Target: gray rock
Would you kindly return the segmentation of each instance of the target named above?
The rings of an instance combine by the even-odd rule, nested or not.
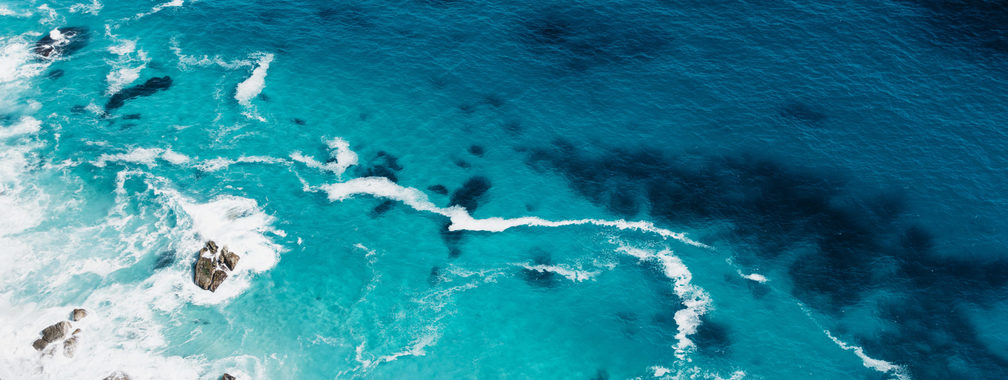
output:
[[[46,340],[49,343],[61,339],[69,333],[71,326],[70,322],[62,321],[45,328],[42,331],[42,339]]]
[[[52,325],[42,330],[42,337],[34,341],[32,345],[35,349],[40,351],[42,350],[51,343],[60,339],[61,339],[68,334],[71,327],[70,323],[66,321],[62,321]]]
[[[79,338],[75,335],[67,339],[63,343],[64,355],[69,358],[73,358],[76,348],[78,339]]]
[[[227,277],[227,273],[222,270],[217,270],[213,273],[211,285],[207,289],[214,292],[219,286]]]
[[[221,256],[226,266],[230,270],[234,270],[240,258],[238,255],[225,249],[224,250]]]
[[[210,290],[214,274],[214,263],[213,259],[205,257],[200,257],[197,262],[195,268],[195,275],[194,280],[197,285],[204,289]]]
[[[233,376],[227,373],[226,373],[222,375],[220,379],[223,380],[236,380],[236,377]]]
[[[84,309],[78,308],[73,310],[71,318],[72,321],[78,321],[82,319],[88,315],[87,311]]]
[[[217,245],[214,241],[210,240],[206,242],[206,248],[208,248],[212,253],[216,254],[218,250],[218,246]]]

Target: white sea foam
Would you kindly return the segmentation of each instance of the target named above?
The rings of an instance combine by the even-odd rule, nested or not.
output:
[[[246,80],[238,84],[236,89],[235,98],[238,102],[246,108],[245,115],[250,118],[257,119],[261,121],[266,121],[257,112],[251,101],[253,99],[261,93],[265,86],[265,78],[270,65],[274,57],[272,53],[267,53],[258,58],[257,66]]]
[[[823,330],[824,333],[836,344],[842,349],[854,352],[862,361],[864,366],[875,370],[879,372],[891,374],[897,378],[903,380],[910,379],[909,375],[904,367],[896,365],[884,360],[876,359],[872,358],[865,354],[863,348],[859,346],[847,344],[836,337],[828,330]]]
[[[501,218],[497,217],[480,219],[473,218],[465,209],[459,206],[440,208],[430,202],[426,194],[414,188],[401,186],[383,177],[363,177],[341,182],[323,185],[316,188],[326,192],[330,201],[340,201],[361,194],[390,199],[401,202],[419,211],[435,213],[449,218],[451,222],[448,228],[453,231],[460,230],[499,232],[515,227],[523,226],[538,227],[557,227],[577,225],[593,225],[652,233],[698,247],[710,248],[704,244],[688,238],[685,234],[657,227],[649,221],[639,221],[587,219],[553,221],[535,217]]]
[[[744,274],[741,272],[739,272],[739,275],[743,278],[760,283],[765,283],[769,280],[764,276],[763,275],[756,273]]]
[[[206,172],[212,172],[227,168],[231,165],[238,163],[253,163],[276,164],[289,164],[290,162],[284,159],[266,156],[240,156],[238,159],[231,159],[220,157],[203,161],[195,165],[196,168]]]
[[[159,4],[153,7],[147,12],[139,13],[133,18],[134,20],[138,19],[160,12],[166,8],[175,7],[180,7],[184,5],[184,0],[172,0],[167,2]]]
[[[239,59],[228,61],[218,55],[211,57],[207,55],[203,55],[199,57],[184,54],[181,49],[177,40],[173,37],[170,41],[170,48],[178,58],[178,67],[182,70],[188,70],[195,66],[199,67],[218,66],[227,69],[232,70],[240,68],[251,67],[256,64],[250,59]],[[253,53],[253,56],[259,56],[265,53]]]
[[[12,125],[4,127],[0,125],[0,139],[8,138],[27,135],[31,135],[37,133],[41,127],[41,123],[40,121],[29,116],[23,116],[21,119]]]
[[[73,4],[70,8],[70,13],[86,13],[94,15],[98,15],[100,11],[103,7],[103,4],[97,0],[93,0],[90,4],[81,3]]]
[[[291,159],[304,164],[309,167],[330,172],[338,175],[342,175],[346,169],[358,163],[358,155],[349,148],[349,143],[338,137],[336,137],[326,142],[330,151],[329,153],[330,159],[323,163],[303,154],[299,151],[296,151],[290,155]]]
[[[132,148],[129,152],[113,154],[102,154],[95,160],[91,162],[93,166],[104,167],[110,162],[122,162],[140,164],[150,167],[155,166],[158,158],[174,164],[182,164],[187,163],[190,159],[189,157],[173,151],[169,148],[165,149],[161,148]]]
[[[551,272],[562,276],[573,282],[581,282],[589,280],[592,280],[602,272],[598,271],[588,271],[581,269],[570,268],[564,265],[554,265],[538,264],[536,265],[524,263],[518,265],[529,270],[541,272]]]
[[[665,276],[673,280],[673,289],[685,307],[675,313],[674,317],[678,330],[676,337],[678,342],[676,346],[676,355],[680,360],[685,359],[686,354],[695,348],[695,344],[688,336],[695,334],[702,321],[701,317],[711,308],[711,298],[701,287],[692,284],[692,274],[680,259],[667,249],[656,252],[628,246],[619,246],[617,251],[637,258],[642,261],[653,262],[660,264]]]

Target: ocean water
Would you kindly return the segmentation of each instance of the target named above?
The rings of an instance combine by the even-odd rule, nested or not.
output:
[[[667,1],[567,2],[244,0],[0,0],[0,379],[100,379],[118,371],[136,379],[216,379],[226,372],[243,379],[423,378],[648,379],[998,379],[1008,377],[1008,197],[1008,56],[1007,11],[999,2],[857,1],[852,3]],[[237,268],[214,293],[198,288],[192,280],[197,251],[210,239],[241,255]],[[87,308],[74,357],[31,348],[41,329],[65,318],[76,307]],[[36,42],[46,37],[71,44],[44,59],[35,53]],[[67,27],[88,31],[65,41]],[[168,77],[167,89],[147,80]]]

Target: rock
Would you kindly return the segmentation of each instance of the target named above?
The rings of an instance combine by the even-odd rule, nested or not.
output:
[[[125,373],[120,371],[116,371],[102,379],[103,380],[131,380],[130,376]]]
[[[222,270],[217,270],[213,273],[211,285],[207,289],[214,292],[219,286],[227,277],[227,273]]]
[[[112,95],[105,106],[106,112],[119,108],[125,105],[126,101],[139,97],[150,96],[160,91],[166,90],[170,88],[173,82],[169,76],[149,78],[146,82],[122,90]],[[216,251],[216,245],[213,250]]]
[[[210,289],[214,274],[214,261],[210,258],[201,256],[198,260],[195,267],[195,281],[197,285],[204,289]]]
[[[67,339],[63,342],[64,354],[66,357],[71,358],[73,357],[76,349],[78,337],[75,335]]]
[[[32,345],[35,349],[40,351],[42,350],[51,343],[60,339],[67,335],[71,327],[70,323],[66,321],[62,321],[52,325],[42,330],[42,337],[34,341]]]
[[[88,312],[84,309],[79,308],[72,310],[71,320],[74,321],[78,321],[82,319],[87,316]]]
[[[233,376],[227,373],[226,373],[221,376],[221,380],[236,380],[236,377]]]
[[[206,242],[206,247],[209,248],[212,253],[216,254],[218,251],[218,247],[216,243],[214,241],[210,240]]]
[[[40,39],[35,46],[34,51],[40,58],[54,58],[61,55],[69,55],[79,50],[87,45],[90,36],[89,29],[85,27],[65,27],[55,29]]]
[[[77,330],[76,328],[72,334],[73,335],[75,335],[81,332],[81,329],[78,328]]]
[[[70,322],[62,321],[45,328],[42,331],[42,339],[46,340],[49,343],[63,338],[66,334],[70,332],[71,325]]]
[[[229,270],[234,270],[240,258],[236,253],[230,252],[225,249],[221,256],[223,259],[224,263]]]

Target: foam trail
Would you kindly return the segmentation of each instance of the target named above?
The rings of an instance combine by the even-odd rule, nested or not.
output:
[[[703,248],[711,248],[706,245],[688,238],[685,234],[657,227],[652,222],[642,221],[587,219],[553,221],[535,217],[502,218],[498,217],[479,219],[474,218],[463,208],[459,206],[440,208],[433,204],[424,193],[414,188],[403,187],[383,177],[363,177],[337,183],[322,185],[317,188],[326,192],[330,201],[343,200],[354,195],[363,194],[399,201],[419,211],[435,213],[450,218],[449,230],[454,231],[461,230],[499,232],[518,226],[545,227],[557,227],[577,225],[593,225],[653,233],[666,238],[671,238],[690,245]]]
[[[692,274],[679,257],[675,256],[668,248],[658,252],[652,252],[647,250],[625,246],[619,246],[616,251],[635,257],[642,261],[656,262],[660,264],[666,277],[673,279],[673,289],[685,307],[675,313],[674,317],[678,330],[676,337],[678,342],[676,348],[676,356],[681,360],[685,359],[685,355],[696,346],[689,336],[695,334],[702,321],[701,317],[710,309],[711,297],[701,288],[692,283]]]
[[[760,274],[756,273],[744,274],[740,271],[738,271],[739,276],[745,279],[760,283],[765,283],[769,280],[766,277]]]
[[[92,0],[91,4],[79,3],[75,4],[70,7],[70,13],[87,13],[93,15],[98,15],[100,11],[103,7],[103,4],[97,0]]]
[[[114,61],[106,61],[112,66],[112,70],[106,75],[106,81],[108,84],[105,95],[110,96],[120,91],[127,86],[138,79],[142,70],[145,69],[150,60],[144,50],[136,50],[136,41],[130,40],[124,40],[120,44],[112,46],[108,48],[109,52],[118,56],[118,59]]]
[[[184,164],[189,162],[190,158],[182,154],[175,152],[170,149],[154,148],[135,148],[126,153],[110,154],[101,154],[97,160],[91,162],[91,164],[97,167],[104,167],[110,162],[124,162],[142,164],[152,168],[156,164],[156,160],[160,159],[175,164]]]
[[[143,13],[139,13],[132,19],[136,20],[159,12],[166,8],[173,7],[180,7],[184,5],[184,0],[173,0],[157,5],[152,8],[147,12]]]
[[[40,129],[41,125],[40,121],[29,116],[24,116],[19,121],[12,125],[7,127],[0,127],[0,139],[29,135],[37,133]]]
[[[592,272],[583,270],[567,268],[567,267],[559,265],[550,265],[542,264],[534,265],[525,263],[527,264],[518,264],[523,268],[539,272],[551,272],[562,276],[573,282],[581,282],[593,279],[602,272]]]
[[[875,370],[879,372],[893,374],[897,379],[906,380],[910,379],[904,367],[896,365],[884,360],[876,359],[872,358],[865,354],[862,347],[848,344],[835,337],[829,330],[822,330],[826,335],[841,348],[845,350],[852,351],[861,359],[864,366]]]
[[[292,160],[302,163],[309,167],[330,172],[338,175],[342,175],[346,169],[358,163],[358,157],[356,153],[350,150],[348,142],[338,137],[327,141],[327,145],[330,150],[330,159],[326,163],[322,163],[311,157],[306,156],[299,151],[294,152],[290,156]]]
[[[169,47],[178,58],[178,66],[180,70],[188,70],[193,66],[205,67],[212,66],[218,66],[227,69],[232,70],[245,67],[251,67],[255,65],[251,60],[243,59],[228,61],[224,60],[221,56],[217,55],[211,58],[207,54],[200,57],[187,55],[183,53],[176,38],[172,37]],[[251,54],[254,56],[265,54],[260,52]]]
[[[284,159],[265,156],[240,156],[239,158],[235,159],[222,158],[220,157],[203,161],[195,165],[193,167],[206,172],[212,172],[227,168],[231,165],[239,163],[253,163],[276,164],[289,164],[290,162]]]
[[[259,58],[258,65],[253,71],[249,78],[237,85],[235,98],[239,103],[247,108],[245,115],[250,118],[254,118],[264,122],[262,117],[257,115],[254,108],[251,103],[252,99],[259,95],[265,86],[265,78],[270,65],[274,57],[272,53],[266,53]]]

